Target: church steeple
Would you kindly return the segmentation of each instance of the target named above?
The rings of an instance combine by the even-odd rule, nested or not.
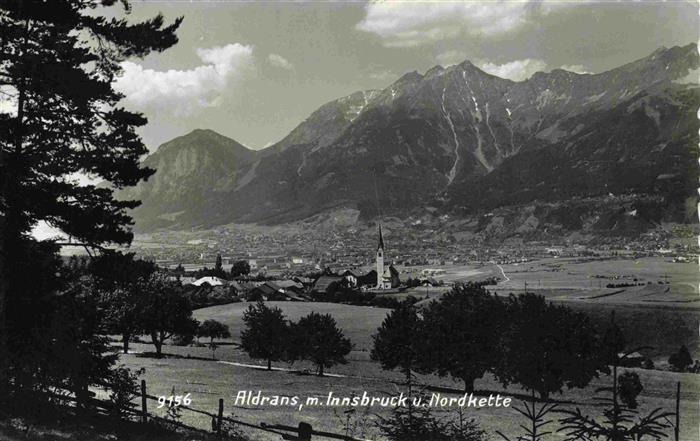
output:
[[[379,240],[377,249],[376,254],[376,263],[377,289],[383,289],[384,259],[384,245],[381,227],[381,223],[379,223],[379,227],[378,231],[379,235]]]

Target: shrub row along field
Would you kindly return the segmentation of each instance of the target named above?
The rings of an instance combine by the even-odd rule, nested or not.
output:
[[[657,365],[662,365],[671,353],[681,344],[688,346],[694,358],[698,358],[698,315],[696,311],[674,309],[626,307],[621,305],[613,306],[588,305],[584,302],[566,303],[575,309],[587,312],[595,326],[602,328],[609,323],[611,311],[615,310],[618,324],[632,346],[651,346],[655,349],[646,352]],[[312,311],[333,316],[344,333],[354,344],[355,350],[364,351],[371,351],[373,334],[389,310],[380,308],[317,302],[304,303],[296,302],[270,302],[267,304],[281,307],[289,320],[297,320]],[[242,318],[249,303],[234,303],[194,311],[193,316],[200,321],[211,319],[227,324],[231,331],[233,341],[239,341],[243,323]]]

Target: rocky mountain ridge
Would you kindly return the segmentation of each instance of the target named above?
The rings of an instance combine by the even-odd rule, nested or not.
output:
[[[358,209],[364,218],[380,215],[407,216],[428,208],[456,216],[465,216],[501,206],[625,193],[653,196],[672,220],[681,221],[691,216],[688,199],[695,195],[698,122],[694,115],[700,101],[697,81],[686,82],[700,66],[696,45],[661,49],[644,58],[600,74],[578,74],[561,70],[537,74],[519,83],[487,74],[468,61],[446,68],[436,66],[425,73],[409,72],[383,90],[361,91],[322,106],[281,141],[257,153],[210,131],[196,131],[161,146],[145,163],[159,170],[149,181],[122,194],[145,203],[134,211],[137,229],[206,227],[234,222],[284,223],[342,207]]]

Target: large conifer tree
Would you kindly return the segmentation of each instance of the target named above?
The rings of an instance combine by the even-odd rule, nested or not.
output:
[[[137,201],[115,201],[111,188],[77,184],[76,173],[109,182],[114,189],[130,186],[149,176],[154,171],[140,167],[139,158],[148,151],[134,129],[147,123],[143,116],[120,107],[121,95],[113,89],[113,83],[120,70],[120,63],[128,58],[144,56],[153,51],[161,51],[178,42],[175,32],[182,19],[166,26],[162,15],[138,24],[119,18],[104,18],[105,8],[118,8],[129,13],[127,0],[0,0],[0,338],[0,388],[7,386],[8,366],[12,354],[8,353],[7,336],[12,333],[12,323],[7,320],[6,307],[24,295],[22,279],[27,277],[27,268],[19,266],[13,256],[33,241],[28,233],[40,220],[60,229],[77,242],[95,248],[107,243],[127,244],[133,238],[129,228],[131,220],[124,210],[137,206]]]

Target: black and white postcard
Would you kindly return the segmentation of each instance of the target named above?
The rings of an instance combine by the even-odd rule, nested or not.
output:
[[[697,1],[404,0],[392,1],[0,0],[0,441],[322,441],[696,441],[700,439],[700,293],[698,204],[700,123],[700,6]]]

